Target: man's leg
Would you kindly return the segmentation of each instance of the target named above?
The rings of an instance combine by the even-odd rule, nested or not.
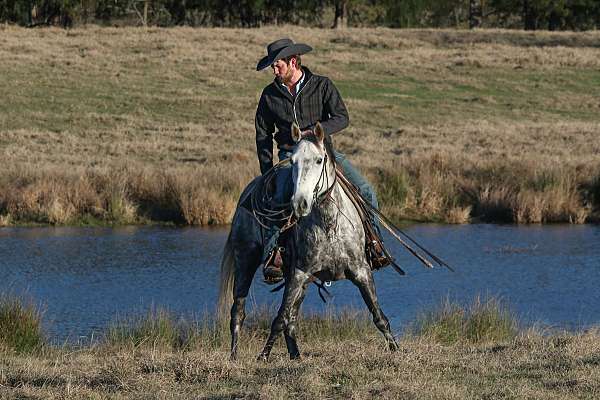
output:
[[[276,172],[275,179],[275,191],[273,195],[273,208],[280,208],[285,204],[290,202],[291,197],[293,189],[292,180],[292,170],[291,165],[281,166]]]
[[[263,267],[263,274],[267,282],[271,283],[275,283],[283,279],[283,272],[282,265],[283,261],[280,249],[279,227],[275,225],[265,231],[265,242],[262,259]],[[292,169],[290,164],[285,166],[281,166],[277,169],[275,177],[275,190],[272,201],[271,208],[276,209],[282,209],[285,204],[289,203],[293,191],[292,180]],[[280,151],[278,155],[280,161],[291,157],[291,152],[284,151]]]

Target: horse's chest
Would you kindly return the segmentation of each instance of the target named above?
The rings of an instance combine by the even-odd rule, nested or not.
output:
[[[303,264],[313,266],[318,269],[325,267],[330,268],[338,266],[344,268],[363,253],[364,249],[361,241],[349,234],[334,227],[328,229],[324,226],[309,231],[300,242],[298,247],[300,258]]]

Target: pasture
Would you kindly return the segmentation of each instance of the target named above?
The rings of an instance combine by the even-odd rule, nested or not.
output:
[[[265,44],[283,35],[312,45],[315,50],[304,57],[304,63],[315,72],[333,78],[347,104],[351,121],[350,127],[333,138],[335,146],[363,170],[377,188],[385,211],[395,219],[462,223],[472,221],[583,223],[597,220],[600,201],[600,140],[600,94],[600,34],[503,31],[352,29],[337,31],[284,26],[255,29],[140,29],[136,28],[32,29],[0,26],[0,206],[0,225],[43,224],[69,225],[150,223],[159,222],[200,225],[229,222],[240,190],[258,171],[254,141],[254,112],[261,89],[272,80],[270,71],[255,72],[256,61],[265,54]]]

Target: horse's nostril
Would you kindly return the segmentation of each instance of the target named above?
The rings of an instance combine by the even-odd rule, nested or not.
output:
[[[308,203],[306,199],[303,199],[301,202],[301,207],[304,211],[305,210],[308,208]]]

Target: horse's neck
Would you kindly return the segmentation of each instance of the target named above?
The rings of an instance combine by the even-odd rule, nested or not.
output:
[[[323,201],[320,208],[322,213],[327,216],[332,216],[337,214],[341,210],[345,210],[349,208],[349,207],[353,207],[352,202],[348,195],[344,190],[338,180],[333,182],[333,187],[330,192],[328,198]]]

